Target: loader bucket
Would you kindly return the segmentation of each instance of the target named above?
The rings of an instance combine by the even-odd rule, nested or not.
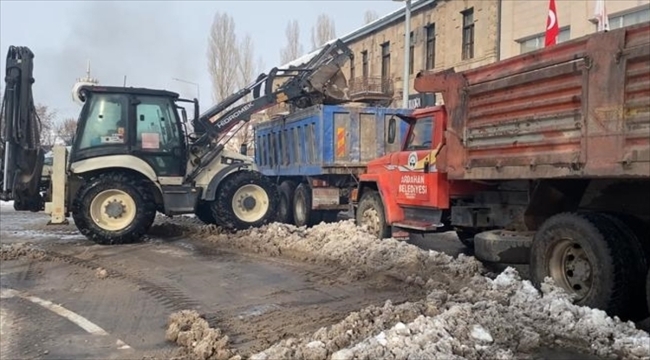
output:
[[[315,92],[321,93],[324,97],[324,103],[350,101],[349,92],[347,79],[337,64],[331,63],[322,67],[316,71],[309,77],[308,81]]]

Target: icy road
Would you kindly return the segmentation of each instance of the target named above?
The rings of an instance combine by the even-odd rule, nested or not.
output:
[[[602,311],[573,306],[564,294],[549,284],[539,293],[512,268],[492,277],[474,258],[460,254],[457,258],[393,240],[378,241],[348,222],[321,225],[309,230],[276,224],[260,229],[231,234],[198,224],[192,219],[160,219],[144,243],[120,246],[97,246],[81,237],[73,226],[46,226],[47,218],[43,214],[17,213],[5,205],[0,210],[1,265],[0,270],[0,352],[3,358],[79,359],[88,357],[111,359],[332,359],[508,359],[513,358],[650,359],[650,335],[631,324],[607,317]]]

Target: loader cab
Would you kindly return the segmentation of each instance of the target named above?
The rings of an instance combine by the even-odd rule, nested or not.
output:
[[[80,88],[79,97],[84,103],[78,122],[75,138],[70,154],[70,163],[115,155],[131,155],[143,160],[153,168],[157,176],[170,177],[184,176],[186,170],[187,148],[182,119],[178,115],[176,103],[179,95],[169,91],[134,88],[88,86]]]

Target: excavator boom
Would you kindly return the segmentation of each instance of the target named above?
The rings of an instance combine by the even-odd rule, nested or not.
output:
[[[286,69],[273,68],[268,74],[262,74],[252,83],[201,114],[198,120],[198,127],[217,137],[229,131],[240,121],[248,121],[252,115],[275,105],[285,102],[293,104],[299,107],[306,107],[318,103],[330,104],[343,102],[349,100],[346,89],[347,82],[341,72],[341,68],[347,61],[353,57],[352,52],[341,40],[336,41],[323,47],[318,54],[313,57],[301,67]],[[247,96],[253,91],[253,100],[230,108],[233,104]],[[284,82],[276,86],[277,79],[286,78]],[[260,92],[264,84],[264,93]]]
[[[44,159],[44,151],[41,147],[40,136],[41,125],[37,115],[33,100],[32,89],[33,79],[33,54],[29,48],[12,46],[8,50],[6,65],[5,89],[0,116],[0,200],[14,200],[14,209],[19,210],[41,211],[43,204],[43,200],[40,193],[40,182]]]
[[[303,108],[317,104],[331,104],[349,101],[347,89],[347,82],[340,68],[348,61],[353,58],[353,52],[339,39],[324,46],[318,53],[313,55],[298,67],[286,69],[273,68],[268,74],[261,74],[254,82],[207,110],[192,122],[196,132],[202,135],[193,145],[195,149],[206,149],[197,161],[198,165],[188,177],[193,180],[202,170],[204,165],[209,163],[223,150],[223,145],[212,147],[207,145],[227,133],[242,121],[248,122],[254,114],[278,104],[287,103]],[[231,107],[252,92],[253,100]],[[260,91],[264,84],[264,92]]]

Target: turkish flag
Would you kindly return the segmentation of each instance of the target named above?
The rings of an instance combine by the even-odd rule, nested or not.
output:
[[[550,0],[549,5],[549,9],[548,13],[546,31],[545,42],[545,46],[554,45],[557,43],[557,39],[559,34],[559,28],[555,0]]]

